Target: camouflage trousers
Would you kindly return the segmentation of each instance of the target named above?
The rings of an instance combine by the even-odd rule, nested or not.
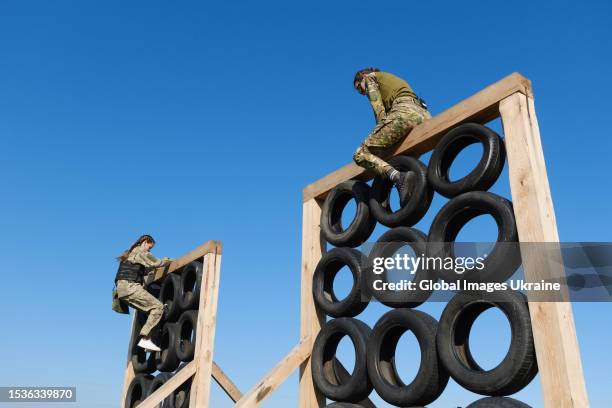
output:
[[[403,139],[414,127],[431,118],[431,114],[412,98],[408,97],[400,97],[395,100],[390,111],[387,114],[385,118],[380,121],[353,155],[353,159],[357,165],[373,171],[380,175],[385,176],[393,167],[379,157],[384,150],[394,145]]]
[[[117,294],[120,299],[126,300],[129,305],[136,309],[147,313],[147,319],[139,334],[145,337],[149,337],[151,332],[160,322],[163,314],[163,304],[146,290],[144,288],[142,284],[125,280],[117,280]]]

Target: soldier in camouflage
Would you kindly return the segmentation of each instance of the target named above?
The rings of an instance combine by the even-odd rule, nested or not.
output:
[[[160,351],[159,347],[151,340],[151,332],[161,321],[164,309],[164,305],[143,287],[145,274],[152,272],[158,267],[169,264],[173,259],[169,258],[159,259],[149,252],[155,246],[155,241],[151,235],[143,235],[117,258],[120,263],[115,279],[118,298],[124,300],[132,307],[146,314],[147,318],[140,331],[141,340],[136,345],[150,351]]]
[[[416,95],[408,83],[399,77],[375,68],[367,68],[357,72],[354,78],[354,88],[363,95],[367,95],[373,109],[376,120],[376,126],[355,152],[353,158],[356,164],[366,169],[371,170],[383,177],[388,177],[396,186],[399,192],[401,205],[403,205],[413,187],[416,176],[415,172],[400,172],[379,157],[384,150],[400,142],[415,127],[431,117],[424,102]]]

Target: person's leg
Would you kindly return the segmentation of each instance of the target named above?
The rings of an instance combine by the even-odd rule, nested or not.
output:
[[[383,151],[399,142],[411,129],[411,127],[406,127],[406,123],[399,115],[391,113],[378,124],[354,153],[353,158],[356,164],[366,169],[371,170],[383,177],[388,176],[390,172],[394,170],[388,163],[379,157]]]
[[[133,307],[139,310],[147,313],[147,320],[140,330],[140,334],[148,347],[144,347],[155,350],[157,346],[150,342],[150,337],[152,329],[156,327],[161,320],[163,313],[163,304],[156,298],[147,291],[145,290],[143,286],[137,283],[130,282],[128,285],[126,300]]]
[[[409,134],[413,128],[431,118],[430,113],[410,100],[404,100],[398,99],[385,119],[378,124],[357,150],[353,157],[356,164],[367,169],[372,170],[382,177],[387,177],[397,186],[400,196],[400,202],[402,206],[408,198],[416,180],[416,174],[412,172],[399,172],[379,157],[381,152],[397,143]]]
[[[361,145],[354,154],[353,158],[356,164],[367,169],[372,170],[382,177],[387,177],[395,184],[398,189],[400,197],[400,204],[403,205],[410,195],[416,176],[415,172],[400,172],[379,157],[379,154],[386,149],[396,144],[400,141],[411,131],[414,126],[413,122],[409,120],[404,112],[392,110],[383,121],[379,123],[368,137]]]

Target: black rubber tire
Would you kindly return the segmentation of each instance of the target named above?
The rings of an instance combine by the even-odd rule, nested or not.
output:
[[[198,310],[188,310],[183,312],[177,323],[177,336],[178,334],[176,353],[180,361],[187,362],[193,360],[195,348]]]
[[[160,373],[152,379],[147,390],[147,397],[149,396],[163,385],[167,381],[174,375],[171,373]],[[171,402],[172,399],[170,395],[161,402],[161,407],[167,407]]]
[[[367,374],[366,351],[366,343],[371,330],[365,323],[353,318],[343,317],[331,320],[323,326],[314,343],[311,358],[311,363],[313,380],[316,386],[323,395],[335,401],[356,403],[367,397],[372,392],[372,386]],[[335,368],[335,355],[338,344],[345,335],[350,337],[355,348],[355,366],[348,381],[339,381]]]
[[[161,289],[161,283],[159,282],[151,282],[149,283],[144,285],[145,290],[146,290],[152,295],[157,298],[159,298],[159,293]]]
[[[190,397],[190,393],[192,382],[192,378],[182,385],[175,390],[172,395],[172,405],[168,408],[189,408]]]
[[[472,403],[465,408],[531,408],[530,406],[520,401],[511,398],[505,397],[487,397],[476,401]]]
[[[148,391],[149,385],[153,378],[151,375],[145,374],[139,374],[134,377],[127,390],[125,404],[125,408],[131,408],[135,407],[143,401],[148,396],[147,391]]]
[[[202,276],[202,263],[194,260],[182,268],[181,277],[181,292],[178,303],[181,310],[186,310],[197,309],[199,305],[200,291]]]
[[[351,375],[336,357],[334,360],[334,368],[336,376],[337,382],[341,383],[349,381],[351,377]],[[377,408],[368,397],[367,397],[357,402],[353,405],[363,408]],[[354,403],[345,403],[348,408]],[[337,404],[342,404],[341,402]]]
[[[374,290],[374,284],[376,280],[388,281],[386,268],[381,275],[374,273],[374,259],[382,257],[389,257],[402,246],[407,245],[411,246],[417,256],[420,256],[425,253],[427,246],[427,236],[417,229],[408,227],[396,227],[382,234],[378,240],[374,245],[368,257],[368,267],[366,268],[363,281],[365,286],[364,291],[382,303],[392,308],[403,307],[415,307],[425,302],[431,296],[432,290],[405,290],[401,291],[379,290]],[[414,273],[412,281],[418,286],[418,282],[429,280],[433,281],[437,280],[436,276],[428,270],[424,268],[420,268]]]
[[[369,299],[366,294],[362,293],[363,284],[362,280],[364,275],[362,271],[366,259],[362,253],[356,249],[339,247],[325,253],[318,263],[313,276],[313,295],[316,305],[329,316],[336,317],[354,317],[358,315],[367,307]],[[333,282],[336,275],[343,266],[348,266],[353,276],[353,285],[349,294],[343,300],[338,300],[333,290]]]
[[[156,371],[156,366],[155,353],[145,351],[144,349],[134,344],[132,348],[131,355],[131,361],[135,372],[138,373],[150,374]],[[140,339],[139,335],[136,342]]]
[[[339,184],[329,192],[323,204],[320,222],[321,229],[321,233],[328,242],[339,247],[357,247],[368,239],[375,227],[376,223],[370,212],[368,204],[370,191],[370,187],[365,182],[354,180],[350,180]],[[352,198],[357,202],[356,215],[352,222],[347,228],[343,228],[342,223],[342,214],[346,205]]]
[[[161,351],[155,353],[156,368],[161,372],[171,372],[177,369],[180,362],[176,352],[178,345],[177,323],[168,323],[163,324],[161,331],[160,341],[158,345],[161,349]]]
[[[167,275],[162,284],[159,296],[159,300],[165,305],[164,320],[170,322],[176,322],[180,314],[181,310],[179,303],[182,292],[182,283],[181,276],[177,273],[171,273]]]
[[[414,171],[417,177],[415,183],[415,187],[413,191],[405,205],[396,211],[391,211],[389,200],[393,184],[387,177],[378,176],[374,179],[370,195],[370,210],[375,219],[382,224],[391,228],[401,226],[411,226],[420,221],[427,212],[431,204],[433,196],[433,189],[427,184],[427,170],[424,164],[416,158],[408,156],[397,156],[389,160],[389,164],[399,171]]]
[[[472,282],[503,282],[513,275],[521,263],[520,250],[518,243],[519,239],[512,204],[509,200],[492,193],[479,191],[475,191],[462,194],[448,201],[440,210],[432,222],[428,236],[427,253],[427,258],[454,258],[453,243],[461,229],[472,219],[483,214],[490,214],[494,219],[498,228],[497,242],[493,249],[482,262],[483,266],[480,270],[476,267],[466,270],[463,274],[458,274],[452,269],[437,269],[433,271],[437,276],[447,282],[456,282],[460,280],[466,280]]]
[[[140,330],[145,323],[148,317],[147,313],[136,309],[134,309],[134,310],[136,314],[136,323],[138,326],[138,330]]]
[[[438,323],[434,318],[421,311],[409,309],[395,309],[383,315],[373,328],[367,343],[367,363],[369,377],[378,395],[388,403],[398,406],[407,406],[426,405],[434,401],[441,395],[449,380],[449,375],[440,362],[438,356],[436,348],[436,335]],[[401,336],[407,331],[411,331],[418,340],[421,354],[421,362],[417,375],[411,383],[406,385],[401,379],[397,371],[395,355],[398,342]]]
[[[521,292],[507,291],[490,292],[468,291],[457,293],[449,302],[442,313],[438,328],[437,341],[438,353],[443,364],[455,381],[468,390],[482,395],[495,396],[509,395],[519,391],[529,384],[537,373],[537,365],[529,312],[526,298]],[[502,362],[493,369],[485,371],[475,362],[469,347],[469,336],[472,325],[480,314],[491,307],[497,307],[505,314],[509,321],[512,335],[509,350]]]
[[[447,198],[451,198],[470,191],[487,191],[495,182],[503,169],[505,158],[505,151],[504,142],[496,132],[482,125],[474,123],[465,123],[454,128],[444,135],[435,148],[429,161],[427,176],[429,184],[439,193]],[[449,181],[449,170],[454,160],[463,149],[475,143],[480,143],[483,147],[483,156],[475,168],[467,176],[455,181]]]
[[[325,406],[325,408],[363,408],[363,405],[350,403],[342,402],[336,402]]]

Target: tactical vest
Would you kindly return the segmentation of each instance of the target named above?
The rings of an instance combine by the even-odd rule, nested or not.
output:
[[[145,267],[143,265],[130,262],[131,261],[124,261],[120,262],[117,273],[115,279],[115,283],[119,280],[125,280],[140,283],[144,282]]]

